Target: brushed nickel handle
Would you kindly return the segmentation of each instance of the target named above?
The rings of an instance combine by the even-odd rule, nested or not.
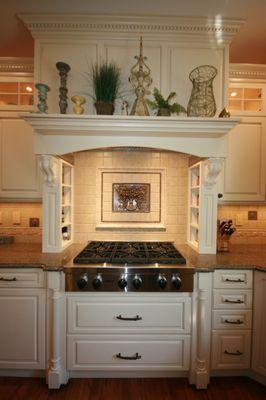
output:
[[[116,358],[124,360],[136,360],[141,359],[141,354],[140,356],[137,352],[134,356],[122,356],[121,353],[117,353],[119,354],[116,354]]]
[[[227,278],[224,280],[227,282],[239,283],[243,283],[246,281],[241,279],[240,278],[238,279],[233,279]]]
[[[230,352],[226,350],[225,349],[224,354],[230,355],[239,356],[243,355],[243,352],[241,352],[238,350],[235,352]]]
[[[224,302],[225,302],[233,304],[243,304],[244,302],[244,301],[239,299],[235,300],[233,300],[225,299]]]
[[[231,320],[225,319],[224,322],[228,324],[234,324],[239,325],[244,323],[244,321],[237,319],[239,320]]]
[[[17,278],[16,277],[10,278],[8,278],[0,277],[0,281],[4,281],[8,282],[17,281]]]
[[[117,317],[116,315],[116,319],[126,321],[138,321],[143,320],[141,319],[143,318],[138,315],[135,316],[137,317],[122,317],[122,315],[118,315]]]

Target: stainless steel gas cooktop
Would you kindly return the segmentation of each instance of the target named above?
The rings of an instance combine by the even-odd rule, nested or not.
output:
[[[66,277],[66,291],[113,291],[156,292],[160,291],[171,292],[189,292],[193,291],[193,277],[194,269],[186,266],[186,260],[171,242],[134,242],[92,241],[74,258],[73,263],[76,264],[74,267],[65,269]]]

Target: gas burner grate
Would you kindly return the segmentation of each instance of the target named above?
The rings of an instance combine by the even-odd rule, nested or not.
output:
[[[152,264],[156,263],[163,264],[186,264],[186,260],[178,251],[171,242],[109,242],[91,241],[74,259],[74,263],[79,264],[104,263],[102,262],[117,264]]]

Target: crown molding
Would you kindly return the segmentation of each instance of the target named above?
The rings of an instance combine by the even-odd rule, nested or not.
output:
[[[106,32],[119,35],[124,34],[147,35],[155,36],[159,34],[163,38],[171,37],[197,40],[195,41],[204,40],[210,42],[214,42],[218,45],[229,43],[238,32],[245,21],[240,20],[200,18],[196,17],[141,16],[109,15],[77,14],[19,14],[18,16],[23,22],[29,30],[34,38],[71,37],[88,37],[88,33],[106,34]]]
[[[233,63],[229,65],[229,75],[230,79],[250,79],[252,80],[257,79],[266,80],[266,65],[264,64],[243,64]]]
[[[7,57],[0,57],[0,73],[5,73],[10,74],[8,73],[25,74],[33,74],[34,70],[34,63],[33,58],[27,58]]]

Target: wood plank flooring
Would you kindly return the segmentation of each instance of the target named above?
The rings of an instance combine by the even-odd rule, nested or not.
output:
[[[248,378],[242,377],[238,378],[213,378],[209,387],[207,390],[196,390],[193,386],[189,385],[187,379],[111,379],[71,379],[68,384],[64,386],[59,390],[48,390],[43,378],[0,378],[0,400],[108,400],[266,400],[266,387],[255,382]]]

